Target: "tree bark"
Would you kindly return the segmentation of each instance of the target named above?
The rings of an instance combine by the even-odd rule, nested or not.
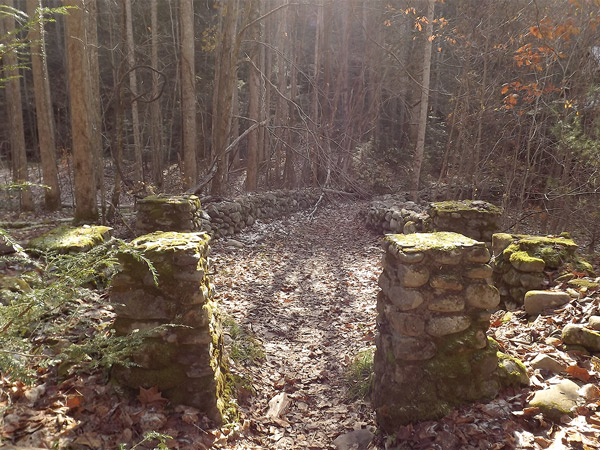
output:
[[[433,23],[434,16],[435,0],[428,0],[426,32],[425,35],[426,39],[423,60],[423,73],[421,85],[421,97],[417,139],[413,164],[411,194],[412,201],[418,201],[418,195],[421,171],[424,155],[425,134],[427,126],[428,106],[429,89],[432,51]]]
[[[74,169],[75,223],[95,221],[99,218],[96,199],[96,179],[93,161],[93,152],[92,122],[94,116],[89,100],[89,83],[85,81],[90,75],[89,61],[87,57],[86,46],[85,14],[88,0],[64,0],[65,6],[74,6],[65,18],[68,65],[69,94],[72,136],[72,145]]]
[[[45,35],[39,9],[42,9],[41,0],[27,0],[27,12],[30,18],[35,18],[36,22],[29,32],[34,89],[38,137],[42,167],[43,184],[50,188],[45,190],[44,201],[45,208],[52,211],[59,209],[61,205],[59,184],[55,150],[56,150],[54,121],[51,99],[46,57],[45,40]]]
[[[181,46],[181,84],[182,123],[183,135],[182,147],[183,153],[183,169],[184,187],[188,188],[194,185],[197,180],[196,145],[197,136],[196,113],[195,73],[194,46],[194,15],[193,0],[180,0]]]
[[[23,183],[28,181],[26,150],[24,134],[23,114],[21,92],[21,80],[18,66],[19,62],[15,51],[10,51],[3,55],[5,77],[8,78],[5,88],[9,127],[13,176],[13,181],[18,184]],[[32,194],[30,188],[21,188],[20,193],[20,205],[23,210],[32,210],[34,206]],[[10,13],[4,16],[4,34],[12,33],[15,29],[15,19]],[[5,5],[12,8],[14,4],[13,0],[6,0]]]
[[[133,33],[133,21],[131,4],[131,0],[123,0],[126,14],[127,54],[127,60],[129,68],[129,82],[132,99],[137,96],[137,79],[135,67],[136,63],[135,54],[135,47]],[[137,100],[133,100],[131,105],[132,127],[134,146],[134,166],[133,177],[135,182],[144,182],[143,167],[143,162],[141,136],[139,118],[139,109]]]
[[[155,184],[160,187],[163,182],[163,166],[164,162],[163,149],[163,133],[159,95],[159,73],[153,70],[152,79],[152,98],[155,99],[150,106],[151,122],[151,137],[152,159],[152,177]],[[151,0],[151,35],[152,47],[151,64],[158,71],[158,0]]]
[[[228,145],[231,123],[231,114],[233,99],[233,91],[236,87],[237,74],[238,40],[236,38],[237,30],[238,0],[224,0],[222,11],[225,16],[222,21],[220,36],[220,43],[219,58],[215,69],[218,76],[215,80],[216,88],[214,94],[218,96],[213,104],[213,127],[212,132],[213,158],[217,160],[216,173],[211,184],[211,195],[218,195],[222,193],[227,167],[227,155],[225,151]]]
[[[261,117],[260,114],[261,77],[258,67],[260,63],[260,49],[259,44],[261,24],[257,23],[253,27],[250,46],[248,54],[249,62],[249,73],[248,77],[249,91],[249,97],[248,116],[251,121],[255,122],[259,122]],[[257,188],[259,153],[259,136],[260,130],[254,130],[248,136],[248,147],[247,166],[246,191],[255,191]]]

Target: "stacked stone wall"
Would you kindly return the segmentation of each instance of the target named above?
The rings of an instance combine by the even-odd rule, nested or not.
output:
[[[115,380],[124,386],[135,389],[157,386],[164,396],[177,404],[184,404],[198,408],[217,423],[221,422],[224,405],[223,343],[217,307],[213,299],[213,290],[209,277],[209,236],[204,233],[157,232],[137,238],[131,244],[132,251],[120,254],[121,271],[112,279],[110,299],[117,315],[114,327],[119,335],[125,335],[135,330],[151,330],[134,356],[135,367],[114,366],[112,374]],[[155,270],[155,275],[143,260],[133,255],[136,251],[151,262]],[[174,324],[180,326],[155,328],[167,324]]]
[[[500,302],[498,290],[491,285],[492,269],[488,264],[490,254],[485,244],[455,233],[418,233],[409,235],[390,235],[384,241],[385,255],[379,284],[382,289],[377,300],[378,330],[373,401],[381,427],[387,432],[393,432],[397,426],[411,422],[438,418],[449,412],[451,408],[464,402],[493,397],[499,389],[497,346],[486,337],[490,315]]]
[[[476,240],[491,243],[492,234],[498,232],[500,219],[502,213],[501,209],[489,203],[479,200],[444,201],[421,205],[406,200],[402,197],[389,197],[371,203],[365,215],[366,225],[380,233],[407,234],[418,232],[432,232],[447,231],[459,233]]]
[[[138,202],[138,207],[136,223],[136,230],[139,235],[154,231],[204,231],[215,237],[231,236],[250,226],[258,219],[265,220],[278,218],[292,213],[310,208],[315,205],[320,196],[320,191],[307,189],[295,191],[280,190],[271,192],[251,194],[224,201],[208,203],[203,211],[198,197],[192,195],[186,196],[150,196]]]
[[[423,223],[428,219],[425,206],[417,204],[411,201],[407,201],[402,197],[388,197],[383,199],[372,202],[365,214],[365,222],[367,226],[379,233],[386,234],[406,234],[423,231],[424,229]]]

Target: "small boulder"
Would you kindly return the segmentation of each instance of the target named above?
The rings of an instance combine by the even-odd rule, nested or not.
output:
[[[546,370],[553,373],[558,373],[562,372],[566,369],[565,365],[561,363],[555,359],[547,355],[543,354],[540,354],[531,361],[530,366],[535,369]]]
[[[589,320],[589,328],[596,331],[600,331],[600,316],[591,316]]]
[[[562,305],[569,302],[571,298],[568,293],[564,292],[550,291],[534,290],[528,292],[525,294],[524,305],[526,312],[530,315],[538,314],[546,309]]]
[[[563,380],[563,381],[544,390],[536,392],[533,397],[529,402],[529,407],[537,407],[547,417],[553,420],[559,420],[564,415],[572,416],[572,410],[577,404],[579,397],[578,391],[580,386],[569,380]]]
[[[565,326],[562,332],[562,339],[565,344],[581,346],[591,352],[600,352],[600,333],[596,331],[587,328],[583,325],[577,324],[570,324]]]
[[[333,443],[337,450],[366,450],[374,436],[375,435],[366,429],[360,429],[338,436],[333,442]]]

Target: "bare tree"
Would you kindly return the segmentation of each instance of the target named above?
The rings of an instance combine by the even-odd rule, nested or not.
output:
[[[411,196],[414,201],[418,200],[418,195],[422,164],[424,157],[424,153],[425,135],[427,127],[428,105],[430,79],[433,31],[433,25],[435,4],[435,0],[428,0],[427,14],[426,15],[427,19],[425,37],[426,38],[423,56],[423,67],[421,85],[421,97],[417,139],[413,163],[412,172]]]
[[[127,60],[129,68],[129,85],[132,97],[131,111],[132,119],[132,126],[134,146],[134,172],[133,177],[136,182],[144,182],[142,148],[138,102],[136,98],[138,94],[136,69],[135,46],[133,32],[133,21],[131,4],[131,0],[123,0],[123,6],[125,11],[126,19],[127,51]]]
[[[70,104],[75,190],[75,222],[97,221],[98,217],[98,211],[96,199],[96,177],[93,160],[93,134],[92,125],[94,113],[89,102],[90,94],[90,83],[85,80],[90,78],[90,70],[86,47],[86,34],[85,17],[89,0],[64,0],[65,5],[74,7],[65,18],[68,65],[69,95]]]
[[[159,85],[158,60],[158,0],[151,0],[151,35],[152,47],[151,62],[152,66],[155,70],[152,74],[152,98],[155,99],[151,104],[150,108],[151,118],[151,136],[152,158],[152,175],[154,183],[158,186],[161,186],[163,181],[163,160],[164,162],[162,115],[161,117],[160,103],[158,100],[160,89]]]
[[[181,46],[181,95],[182,113],[183,141],[182,145],[183,151],[183,170],[184,186],[188,188],[194,185],[197,180],[196,148],[197,144],[196,105],[195,76],[194,49],[194,17],[193,0],[180,0]]]
[[[41,0],[27,0],[27,12],[30,18],[35,21],[29,33],[32,64],[32,70],[35,96],[36,114],[38,137],[42,167],[43,183],[50,188],[45,190],[44,205],[49,210],[57,210],[61,207],[59,180],[58,179],[55,149],[56,149],[55,138],[54,120],[51,101],[45,46],[45,35],[41,13]]]
[[[3,54],[4,70],[5,78],[7,78],[5,90],[8,114],[13,176],[13,181],[18,184],[27,182],[28,178],[27,169],[27,160],[24,134],[23,115],[21,92],[21,80],[19,70],[19,61],[15,50]],[[20,191],[21,208],[25,210],[31,210],[34,206],[33,197],[29,188],[23,187]],[[12,14],[8,14],[3,17],[4,34],[12,34],[15,30],[15,19]],[[10,8],[14,7],[14,0],[8,0],[4,3]],[[0,16],[0,23],[2,19]]]

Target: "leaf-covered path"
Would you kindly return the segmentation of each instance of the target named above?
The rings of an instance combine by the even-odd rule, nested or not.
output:
[[[245,368],[234,365],[253,385],[254,395],[239,400],[254,437],[239,446],[254,445],[258,448],[330,448],[334,438],[342,432],[373,425],[373,415],[367,403],[348,400],[344,378],[349,363],[360,351],[373,346],[377,282],[381,256],[380,237],[366,230],[359,217],[360,204],[344,204],[319,210],[313,218],[305,212],[270,224],[258,224],[233,240],[216,242],[213,246],[217,295],[225,313],[253,334],[264,345],[265,361],[255,364],[247,364]],[[274,398],[289,401],[289,406],[281,414],[272,408],[269,414],[269,401]]]

